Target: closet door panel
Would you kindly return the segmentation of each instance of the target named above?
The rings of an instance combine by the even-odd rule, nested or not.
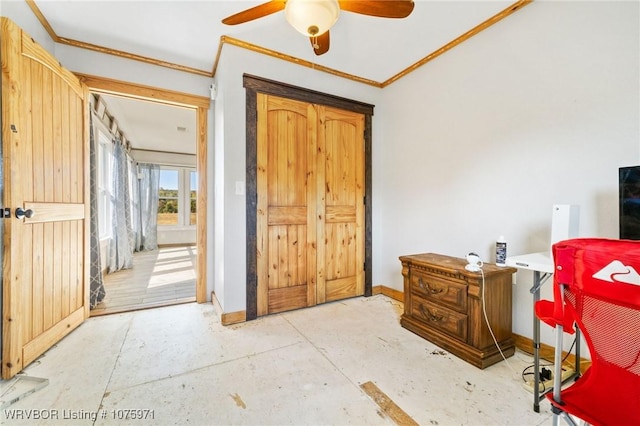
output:
[[[364,115],[326,107],[323,107],[321,113],[324,130],[322,166],[324,170],[324,262],[324,301],[331,301],[364,294]]]
[[[266,95],[258,95],[258,116],[259,128],[264,128],[258,134],[258,291],[259,298],[258,315],[300,308],[315,304],[315,222],[308,223],[315,215],[315,185],[309,185],[313,180],[315,142],[316,138],[316,116],[314,108],[309,104]]]

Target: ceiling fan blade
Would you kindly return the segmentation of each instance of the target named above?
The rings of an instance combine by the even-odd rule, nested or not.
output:
[[[250,8],[236,14],[230,16],[222,20],[222,24],[235,25],[244,23],[284,10],[286,1],[284,0],[273,0],[266,3],[261,4],[252,8]]]
[[[330,44],[330,38],[329,31],[326,32],[316,37],[310,37],[311,44],[313,48],[316,55],[319,56],[325,53],[329,50]]]
[[[360,14],[379,17],[390,18],[404,18],[410,15],[413,10],[414,6],[413,0],[339,0],[341,10],[347,11]]]

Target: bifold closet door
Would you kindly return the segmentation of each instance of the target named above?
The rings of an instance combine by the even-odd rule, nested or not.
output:
[[[257,144],[257,234],[258,315],[285,311],[364,294],[364,115],[259,93],[257,97],[258,109]]]

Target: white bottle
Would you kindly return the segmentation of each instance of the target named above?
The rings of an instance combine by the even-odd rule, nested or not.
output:
[[[507,243],[504,236],[500,236],[496,243],[496,266],[506,266],[507,248]]]

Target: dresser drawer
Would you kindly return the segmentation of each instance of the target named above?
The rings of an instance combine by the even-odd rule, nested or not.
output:
[[[435,253],[423,253],[419,254],[401,256],[404,300],[403,314],[400,320],[402,326],[479,368],[484,368],[512,355],[516,351],[511,331],[512,325],[512,275],[517,269],[485,263],[482,274],[466,270],[467,259],[448,256]],[[487,311],[493,331],[485,324],[483,310]],[[482,294],[482,287],[490,289],[484,301]],[[494,345],[494,338],[499,343]]]
[[[428,274],[417,271],[412,271],[411,276],[411,288],[413,292],[435,303],[449,307],[463,313],[467,313],[467,285],[462,282],[459,283],[442,278],[435,275]]]
[[[438,329],[460,340],[466,342],[467,338],[467,315],[452,310],[431,302],[415,294],[412,297],[411,315],[415,318],[427,325]]]

